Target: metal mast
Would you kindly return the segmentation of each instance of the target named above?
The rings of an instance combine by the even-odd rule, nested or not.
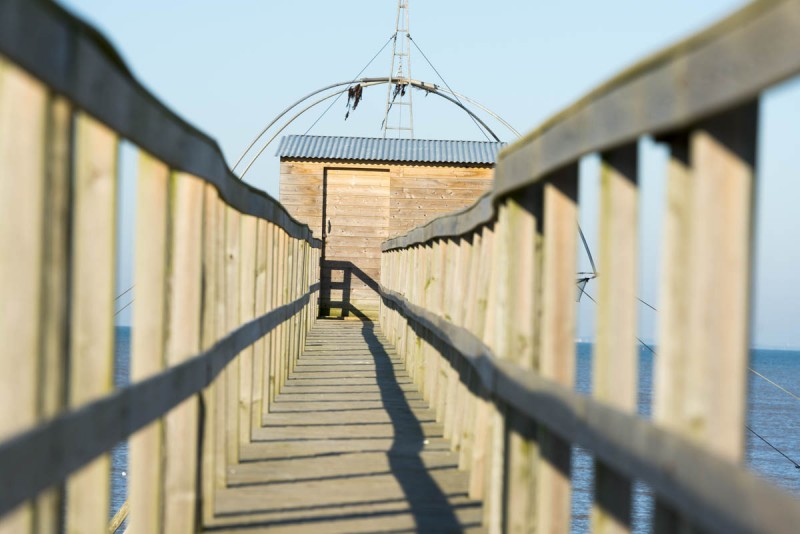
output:
[[[409,0],[398,0],[398,5],[390,73],[390,81],[387,92],[387,100],[383,125],[383,137],[386,138],[389,131],[396,132],[396,137],[400,138],[405,137],[414,138],[413,129],[413,113],[411,87],[408,82],[411,78],[409,19]]]

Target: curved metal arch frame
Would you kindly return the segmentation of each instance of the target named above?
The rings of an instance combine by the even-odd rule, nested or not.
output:
[[[456,92],[427,82],[416,80],[408,80],[409,85],[444,98],[462,109],[478,121],[496,140],[501,141],[498,137],[485,123],[470,110],[465,107],[459,100],[464,100],[478,107],[502,124],[517,137],[521,137],[520,133],[507,122],[488,108],[468,97]],[[284,116],[298,105],[312,97],[327,90],[355,83],[359,83],[368,87],[398,81],[392,78],[363,78],[355,80],[333,84],[308,94],[285,109],[266,126],[252,141],[232,169],[237,167],[264,134]],[[238,178],[242,179],[266,149],[292,122],[311,109],[321,103],[348,90],[345,88],[323,96],[304,108],[289,119],[264,145],[250,162]],[[592,265],[593,273],[578,273],[590,275],[585,279],[588,281],[597,277],[597,273],[590,248],[578,223],[578,228],[587,254]],[[453,98],[441,93],[453,94]]]
[[[246,174],[257,160],[271,143],[277,138],[277,136],[295,120],[308,111],[319,104],[333,97],[341,94],[347,91],[347,89],[337,91],[318,99],[303,109],[293,116],[282,126],[273,135],[262,147],[250,162],[239,177],[242,180]],[[261,136],[258,137],[251,145],[252,148]],[[377,84],[362,84],[365,86],[371,86]],[[273,121],[270,126],[274,124],[277,121]],[[243,156],[247,154],[250,148]],[[268,131],[268,127],[264,132]]]
[[[485,106],[468,97],[427,82],[416,80],[407,80],[408,85],[436,95],[449,101],[463,110],[472,117],[499,142],[500,138],[476,115],[458,100],[463,99],[476,106],[497,120],[519,138],[519,132],[498,115]],[[233,166],[232,170],[238,167],[247,155],[267,131],[271,128],[288,113],[302,103],[312,97],[325,91],[346,85],[357,83],[367,86],[372,86],[387,83],[396,83],[397,79],[385,77],[383,78],[363,78],[329,85],[306,95],[286,108],[262,129],[259,133],[251,142]],[[348,89],[343,89],[319,99],[296,114],[285,124],[279,129],[278,134],[301,115],[315,106],[333,96],[341,94]],[[253,158],[239,177],[241,180],[258,158],[277,136],[276,133],[259,151],[257,155]],[[449,93],[456,98],[452,98],[442,93]]]
[[[480,109],[494,118],[510,131],[517,137],[521,137],[522,134],[509,123],[500,116],[484,105],[465,95],[437,85],[426,82],[419,82],[425,90],[435,91],[448,93],[460,100],[464,100]]]

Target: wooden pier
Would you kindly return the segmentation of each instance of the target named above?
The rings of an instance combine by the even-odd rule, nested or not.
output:
[[[321,241],[272,198],[236,179],[214,141],[179,118],[143,88],[96,30],[47,0],[0,0],[0,465],[0,533],[97,533],[110,531],[110,450],[127,439],[130,445],[130,472],[128,511],[128,533],[260,532],[264,530],[570,532],[573,447],[580,446],[594,459],[592,531],[603,533],[629,532],[632,525],[632,484],[644,482],[656,498],[653,532],[795,532],[800,524],[800,502],[752,473],[743,466],[753,232],[759,97],[766,90],[800,74],[800,0],[759,0],[702,32],[626,70],[500,153],[491,191],[468,209],[439,218],[381,244],[380,279],[369,283],[380,296],[377,320],[319,320]],[[636,415],[637,353],[638,142],[649,135],[669,149],[666,215],[652,420]],[[589,153],[602,160],[597,325],[590,397],[574,389],[575,355],[577,217],[580,201],[578,161]],[[139,151],[134,315],[130,386],[113,388],[115,236],[119,146],[124,139]]]
[[[304,353],[249,444],[241,449],[240,464],[228,471],[228,487],[216,495],[214,527],[226,532],[240,532],[267,527],[272,531],[303,532],[447,531],[482,530],[481,502],[468,497],[469,475],[459,468],[458,453],[451,450],[451,442],[443,437],[444,428],[407,374],[396,351],[385,339],[378,325],[372,322],[320,320],[309,333]]]

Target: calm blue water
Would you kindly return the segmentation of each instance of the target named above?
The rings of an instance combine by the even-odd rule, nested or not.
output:
[[[119,444],[113,449],[111,454],[112,464],[111,486],[112,488],[110,517],[112,517],[125,501],[127,496],[128,466],[127,467],[128,443],[126,441]],[[115,387],[121,387],[130,384],[130,363],[131,329],[127,327],[116,327],[114,381]],[[127,520],[118,531],[123,533],[127,527]]]
[[[800,402],[754,374],[749,373],[750,400],[748,418],[750,427],[795,460],[800,460]],[[800,470],[751,433],[747,432],[747,463],[755,472],[800,497]],[[800,393],[800,351],[759,350],[751,351],[751,368],[795,393]],[[589,531],[589,516],[592,499],[593,459],[584,451],[577,447],[573,456],[574,489],[573,496],[573,532],[579,533]],[[127,443],[122,443],[112,451],[112,514],[124,503],[127,493]],[[640,347],[639,413],[650,418],[652,393],[653,354],[645,348]],[[119,387],[129,383],[130,328],[118,327],[116,331],[115,385]],[[653,507],[653,498],[645,485],[638,483],[634,486],[634,531],[650,532],[648,521]],[[578,342],[576,390],[588,394],[591,390],[591,360],[592,344]]]
[[[794,460],[800,460],[800,402],[752,373],[749,373],[749,398],[748,421],[749,426]],[[800,497],[800,470],[747,430],[746,460],[749,467],[759,475],[782,487]],[[755,370],[794,393],[800,392],[800,351],[785,351],[756,349],[751,352],[751,367]],[[573,503],[573,532],[580,533],[589,531],[592,496],[593,464],[591,456],[576,446],[573,458],[574,488]],[[651,416],[653,363],[656,356],[645,347],[640,346],[640,368],[638,412],[647,419]],[[653,498],[648,486],[637,482],[634,486],[634,532],[650,532],[649,522],[653,509]],[[591,363],[592,343],[578,343],[576,389],[580,392],[588,394],[591,390]]]

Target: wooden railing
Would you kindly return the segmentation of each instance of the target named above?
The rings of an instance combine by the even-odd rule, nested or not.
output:
[[[759,94],[765,89],[800,72],[800,1],[758,1],[698,35],[648,59],[605,84],[500,154],[493,190],[470,209],[437,220],[383,244],[381,322],[416,383],[435,410],[463,465],[471,470],[471,496],[485,499],[485,522],[493,532],[568,532],[570,527],[571,453],[573,444],[586,448],[595,460],[592,526],[597,533],[629,531],[632,519],[632,481],[644,481],[656,495],[653,530],[668,533],[686,528],[722,532],[791,532],[800,524],[800,503],[743,468],[748,353],[755,155]],[[653,422],[636,416],[638,351],[636,334],[637,244],[637,141],[648,134],[670,147],[659,318],[659,349],[655,362]],[[576,275],[579,158],[595,152],[601,157],[597,318],[590,397],[575,393]]]
[[[109,529],[110,448],[130,436],[130,532],[195,532],[200,509],[205,519],[213,514],[213,493],[225,484],[226,466],[238,461],[239,446],[247,441],[301,352],[307,330],[316,317],[320,242],[270,197],[238,181],[228,169],[217,145],[164,107],[133,78],[108,43],[92,29],[47,0],[1,0],[0,7],[0,341],[0,532],[104,532]],[[120,140],[128,141],[139,149],[135,260],[135,298],[130,387],[113,389],[116,210]]]

